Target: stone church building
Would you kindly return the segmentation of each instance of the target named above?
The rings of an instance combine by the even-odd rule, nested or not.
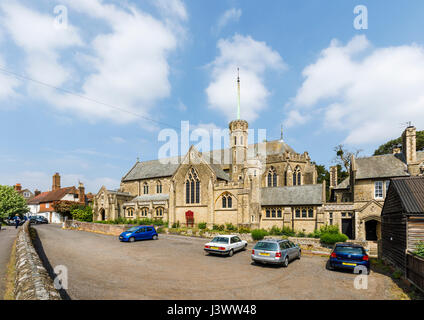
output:
[[[236,120],[229,123],[230,148],[201,153],[193,145],[184,156],[173,158],[141,162],[137,161],[127,174],[123,177],[118,191],[108,190],[103,186],[94,199],[94,220],[116,219],[117,217],[162,219],[171,225],[176,222],[185,225],[188,212],[193,214],[195,225],[204,221],[210,229],[215,225],[231,223],[235,226],[245,226],[251,228],[289,227],[298,231],[311,232],[325,223],[323,205],[325,198],[325,186],[317,183],[317,171],[307,152],[301,154],[297,153],[282,140],[272,141],[248,145],[248,123],[243,120]]]

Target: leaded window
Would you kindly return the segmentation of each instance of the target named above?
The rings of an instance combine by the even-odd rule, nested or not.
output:
[[[276,171],[274,167],[271,167],[268,173],[267,179],[267,183],[268,187],[277,187],[277,175]]]
[[[188,176],[186,182],[186,203],[189,204],[200,203],[200,180],[199,180],[197,172],[192,168],[190,168]]]

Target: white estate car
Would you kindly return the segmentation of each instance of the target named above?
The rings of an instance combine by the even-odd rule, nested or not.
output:
[[[226,255],[231,256],[237,251],[244,250],[247,246],[247,241],[241,240],[238,236],[234,235],[218,235],[211,241],[205,244],[204,249],[207,253]]]

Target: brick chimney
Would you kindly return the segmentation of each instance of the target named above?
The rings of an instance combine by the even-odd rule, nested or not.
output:
[[[83,183],[80,182],[79,184],[78,191],[78,198],[80,203],[85,203],[85,189]]]
[[[402,150],[405,157],[405,160],[408,165],[417,161],[416,154],[416,128],[413,126],[408,126],[410,127],[406,128],[402,135]]]
[[[53,176],[52,192],[53,191],[55,191],[61,188],[61,183],[60,178],[61,180],[59,173],[55,173]]]
[[[17,183],[14,187],[15,190],[17,191],[21,191],[22,189],[22,188],[21,184]]]
[[[338,176],[338,168],[337,166],[334,166],[330,167],[330,188],[333,188],[337,186]]]

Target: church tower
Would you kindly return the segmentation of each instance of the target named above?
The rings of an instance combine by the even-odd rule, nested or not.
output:
[[[230,137],[231,159],[230,176],[233,181],[239,181],[243,176],[242,170],[244,166],[247,159],[248,139],[248,122],[240,119],[240,77],[239,74],[237,79],[238,93],[238,100],[237,119],[229,123]]]

